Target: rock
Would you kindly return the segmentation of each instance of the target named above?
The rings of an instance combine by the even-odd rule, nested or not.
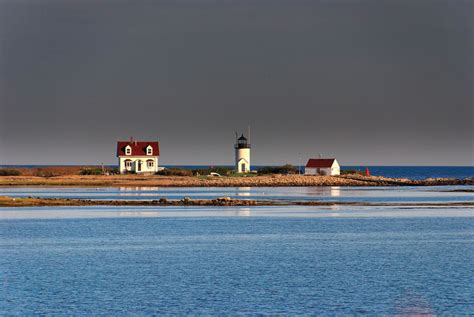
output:
[[[182,201],[185,205],[189,204],[191,200],[189,197],[184,197]]]
[[[160,204],[167,204],[168,200],[165,198],[160,198],[159,201]]]

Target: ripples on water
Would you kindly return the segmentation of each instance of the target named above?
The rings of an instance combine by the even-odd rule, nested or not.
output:
[[[15,197],[26,197],[31,196],[42,197],[115,200],[151,200],[165,197],[171,199],[181,199],[186,196],[195,199],[210,199],[225,196],[242,199],[265,199],[269,200],[278,199],[305,200],[337,201],[378,202],[386,203],[395,202],[445,202],[474,201],[474,193],[466,191],[474,190],[474,186],[434,186],[412,187],[353,187],[323,186],[321,187],[211,187],[199,188],[134,187],[100,188],[87,187],[83,188],[71,187],[0,187],[0,194]]]
[[[0,221],[0,264],[2,271],[0,314],[52,314],[56,313],[85,314],[124,314],[191,313],[208,314],[229,313],[300,314],[305,313],[328,314],[391,314],[414,311],[461,314],[474,312],[473,291],[473,218],[370,218],[366,219],[292,218],[238,218],[234,217],[206,218],[156,218],[17,220]]]
[[[292,207],[221,208],[203,207],[182,208],[108,207],[0,208],[0,315],[63,314],[81,315],[224,314],[309,314],[332,315],[355,314],[471,314],[474,310],[474,214],[471,208],[438,208],[418,209],[351,207],[338,208]],[[383,197],[419,197],[427,194],[422,190],[396,191],[398,193],[379,191]],[[473,197],[465,193],[451,193],[442,197],[448,201],[454,197]],[[232,190],[237,193],[257,194],[250,189]],[[299,189],[286,195],[308,196]],[[367,197],[378,198],[374,191],[361,192]],[[208,189],[194,194],[210,195],[215,189]],[[56,189],[58,195],[71,194],[70,190],[60,191]],[[184,190],[169,191],[182,195]],[[357,195],[343,191],[341,195]],[[100,196],[108,190],[100,189]],[[148,192],[135,190],[137,194]]]

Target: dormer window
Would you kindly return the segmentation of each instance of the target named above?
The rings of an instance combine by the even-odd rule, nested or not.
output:
[[[130,146],[126,146],[125,150],[125,154],[127,155],[131,155],[132,151],[131,152],[131,147]]]
[[[153,153],[153,148],[149,145],[146,149],[147,156],[148,155],[152,155]]]

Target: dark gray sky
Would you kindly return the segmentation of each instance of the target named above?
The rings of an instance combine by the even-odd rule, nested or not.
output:
[[[474,1],[363,0],[263,1],[236,0],[220,1],[142,1],[0,0],[0,164],[89,164],[115,162],[115,147],[117,139],[157,139],[161,142],[162,164],[233,164],[234,131],[252,126],[252,164],[298,163],[318,154],[337,157],[343,165],[473,165]]]

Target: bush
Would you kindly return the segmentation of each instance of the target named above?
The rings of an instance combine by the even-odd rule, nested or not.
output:
[[[51,177],[56,176],[58,175],[54,173],[50,170],[39,168],[35,171],[34,175],[40,177]]]
[[[269,166],[260,168],[258,171],[259,174],[294,174],[298,173],[298,168],[292,165],[288,164],[281,166]]]
[[[361,171],[353,169],[349,169],[351,170],[341,170],[340,173],[342,175],[363,175],[365,174]]]
[[[193,174],[193,172],[191,170],[178,168],[166,168],[162,170],[157,172],[156,174],[158,175],[169,176],[192,176]]]
[[[17,176],[21,175],[21,172],[19,170],[15,169],[9,169],[3,168],[5,169],[0,169],[0,176]]]
[[[88,168],[80,169],[82,170],[78,173],[81,175],[103,175],[103,169],[98,167],[94,168]]]

